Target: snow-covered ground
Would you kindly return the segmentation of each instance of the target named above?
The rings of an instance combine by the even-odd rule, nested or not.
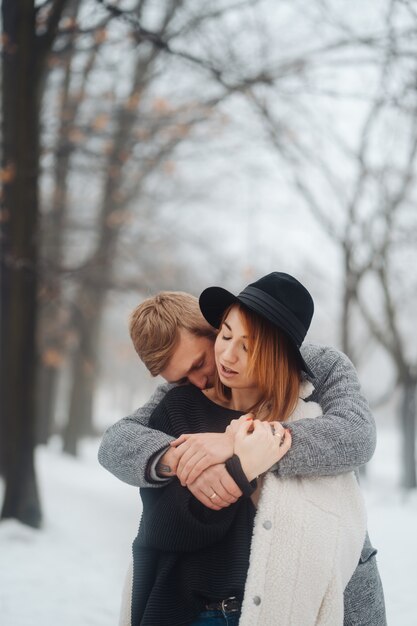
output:
[[[39,532],[13,521],[0,523],[0,626],[116,626],[120,595],[125,571],[130,557],[130,546],[137,529],[140,511],[138,491],[120,482],[102,469],[96,461],[97,441],[85,445],[80,459],[76,460],[63,455],[53,446],[38,449],[37,466],[44,510],[44,528]],[[396,489],[397,474],[393,444],[395,436],[387,433],[381,437],[375,460],[370,467],[364,489],[368,505],[370,535],[379,552],[378,561],[385,588],[389,626],[415,626],[417,620],[417,493],[406,498]]]

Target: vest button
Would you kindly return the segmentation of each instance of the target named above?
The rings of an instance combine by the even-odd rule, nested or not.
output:
[[[258,596],[254,596],[253,601],[256,606],[259,606],[261,602],[261,598]]]
[[[267,530],[270,530],[272,527],[272,522],[270,520],[266,520],[263,524],[263,528]]]

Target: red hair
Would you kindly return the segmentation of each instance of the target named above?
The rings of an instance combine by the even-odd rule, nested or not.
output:
[[[234,304],[225,311],[221,324],[223,323],[232,308],[237,307],[243,321],[248,337],[248,360],[249,374],[253,376],[256,384],[261,393],[262,399],[252,410],[256,412],[267,408],[267,421],[286,421],[294,410],[299,397],[299,387],[301,379],[301,369],[295,348],[285,333],[267,320],[240,304]],[[230,400],[232,390],[221,383],[216,370],[215,381],[216,393],[224,400]]]

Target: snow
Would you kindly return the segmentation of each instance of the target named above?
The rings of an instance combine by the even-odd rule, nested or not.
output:
[[[44,528],[39,532],[13,521],[5,521],[0,524],[0,625],[8,626],[115,626],[117,620],[122,584],[130,557],[130,547],[137,530],[140,511],[138,491],[120,482],[102,469],[96,462],[96,446],[78,461],[53,449],[39,448],[37,456],[37,467],[44,514]]]
[[[39,532],[11,520],[0,523],[0,625],[7,626],[113,626],[117,624],[120,594],[130,554],[131,542],[136,533],[140,512],[140,503],[137,490],[120,482],[100,467],[96,460],[98,442],[86,442],[79,460],[63,455],[55,445],[38,448],[36,461],[44,514],[44,526]],[[381,437],[378,449],[363,485],[368,507],[369,529],[372,541],[379,548],[378,560],[386,597],[389,626],[415,626],[417,611],[416,577],[417,563],[417,493],[412,493],[405,497],[398,489],[395,434],[388,432]]]

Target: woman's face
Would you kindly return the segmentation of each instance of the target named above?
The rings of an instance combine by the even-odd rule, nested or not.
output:
[[[233,307],[228,314],[217,336],[215,344],[215,357],[217,370],[221,381],[225,386],[234,389],[254,388],[256,385],[253,377],[248,375],[248,338],[246,329],[241,316],[237,307]]]

